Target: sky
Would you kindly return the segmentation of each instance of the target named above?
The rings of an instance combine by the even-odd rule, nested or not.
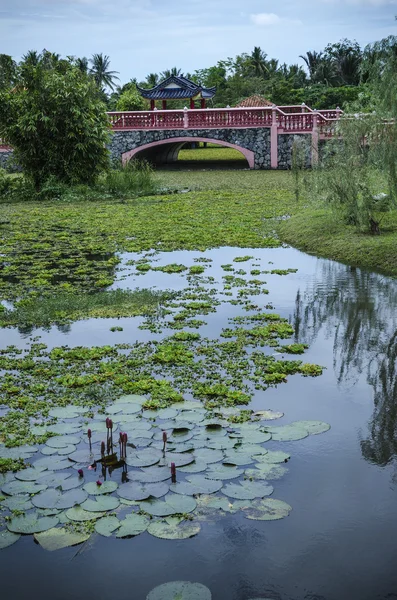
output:
[[[245,52],[251,52],[254,46],[259,46],[270,56],[283,62],[304,64],[299,56],[309,50],[322,50],[327,43],[346,38],[357,40],[362,46],[397,32],[397,0],[285,0],[281,2],[268,0],[0,0],[0,53],[10,54],[17,60],[29,50],[40,50],[44,48],[62,55],[85,56],[89,57],[94,53],[103,53],[110,56],[112,69],[118,72],[122,84],[134,77],[142,81],[149,72],[159,72],[177,66],[185,73],[214,65],[219,60]]]

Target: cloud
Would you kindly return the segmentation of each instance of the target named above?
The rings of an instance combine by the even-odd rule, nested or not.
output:
[[[274,13],[259,13],[257,14],[251,14],[250,17],[251,21],[256,25],[261,26],[268,26],[277,24],[282,20],[279,16]]]

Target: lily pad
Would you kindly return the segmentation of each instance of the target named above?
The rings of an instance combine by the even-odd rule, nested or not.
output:
[[[238,469],[234,466],[229,466],[221,464],[215,464],[210,467],[205,473],[205,477],[211,479],[228,480],[238,478],[243,472],[243,470]]]
[[[92,451],[88,447],[83,449],[74,451],[73,453],[70,453],[69,458],[72,461],[80,463],[84,463],[88,465],[94,462],[94,455]],[[99,451],[98,454],[98,459],[99,457]]]
[[[301,427],[295,426],[291,424],[291,425],[282,426],[278,427],[272,427],[271,430],[272,439],[275,441],[295,441],[300,440],[305,438],[309,435],[307,430]]]
[[[134,467],[147,467],[159,463],[159,461],[162,456],[162,452],[157,449],[148,448],[148,449],[141,450],[132,452],[127,452],[127,456],[126,461],[127,465]]]
[[[95,499],[88,499],[81,503],[81,508],[88,511],[93,512],[105,512],[111,510],[115,510],[119,505],[119,499],[115,497],[109,496],[99,496]]]
[[[263,483],[246,480],[238,484],[234,484],[232,483],[226,484],[222,490],[224,494],[230,497],[242,500],[252,500],[256,498],[262,498],[265,496],[270,496],[273,492],[273,486]]]
[[[170,485],[170,490],[178,494],[189,495],[202,494],[210,494],[219,491],[222,487],[222,481],[209,479],[202,475],[198,474],[196,475],[190,475],[186,477],[186,481],[182,481]]]
[[[152,516],[163,517],[178,514],[186,514],[194,511],[197,505],[196,501],[189,496],[185,496],[169,493],[164,500],[156,500],[150,499],[140,503],[140,508]]]
[[[64,528],[53,528],[41,533],[35,533],[34,538],[46,551],[53,551],[80,544],[88,540],[91,534],[87,533],[70,531]]]
[[[65,513],[68,519],[74,521],[81,522],[98,519],[104,516],[106,514],[103,512],[93,512],[85,510],[79,506],[74,507],[69,509]]]
[[[41,477],[42,473],[45,469],[43,468],[39,469],[39,468],[30,467],[22,470],[15,473],[15,478],[22,481],[35,481],[39,478]]]
[[[100,486],[95,482],[91,482],[84,484],[83,488],[88,494],[96,496],[111,493],[117,490],[118,486],[117,482],[113,481],[104,481]]]
[[[207,463],[201,460],[195,460],[194,462],[178,469],[180,472],[187,473],[198,473],[206,471],[208,467]]]
[[[55,436],[47,439],[46,445],[52,448],[62,448],[66,447],[70,445],[76,445],[81,441],[80,437],[76,436]]]
[[[171,408],[166,408],[158,411],[158,417],[163,420],[168,419],[173,419],[178,416],[179,412],[178,410]]]
[[[260,417],[261,420],[275,420],[283,417],[285,413],[281,412],[278,412],[270,410],[265,410],[261,411],[258,411],[253,414],[253,417]]]
[[[265,455],[261,456],[255,456],[256,460],[262,463],[283,463],[289,460],[290,458],[290,454],[280,451],[267,451],[269,452]]]
[[[116,533],[116,537],[119,538],[134,536],[138,535],[146,531],[150,523],[149,519],[142,515],[139,515],[135,513],[126,516],[124,520],[120,521],[120,526]]]
[[[184,521],[178,524],[171,525],[165,521],[154,521],[149,524],[147,531],[155,537],[171,540],[182,539],[187,539],[198,534],[201,528],[199,524],[196,524],[189,521]]]
[[[141,405],[148,399],[144,396],[132,394],[130,395],[126,395],[122,396],[115,400],[115,404],[122,403],[120,404],[129,403],[135,403]]]
[[[173,581],[175,582],[166,583],[155,588],[150,592],[146,598],[146,600],[211,600],[212,596],[210,590],[202,584],[183,581]]]
[[[196,459],[205,462],[209,464],[218,462],[222,460],[225,454],[220,450],[205,448],[195,450],[195,455]]]
[[[72,405],[64,407],[58,407],[54,408],[49,411],[49,416],[52,417],[64,419],[72,418],[76,418],[82,414],[88,412],[89,409]]]
[[[195,456],[193,454],[185,453],[177,453],[167,452],[164,457],[160,459],[159,464],[161,466],[166,466],[170,467],[172,462],[177,467],[185,466],[191,463],[195,460]]]
[[[31,498],[29,494],[10,496],[4,499],[0,504],[0,508],[7,508],[11,511],[16,510],[22,511],[26,511],[33,507],[31,500]]]
[[[10,519],[7,523],[8,530],[14,533],[27,534],[31,534],[46,531],[54,527],[58,524],[59,520],[57,516],[49,517],[39,517],[35,512],[24,515],[16,516]]]
[[[32,502],[35,507],[44,509],[46,508],[67,509],[80,504],[85,501],[88,495],[85,491],[80,489],[68,491],[63,493],[61,491],[54,489],[49,489],[32,497]]]
[[[5,484],[1,488],[4,493],[8,495],[29,494],[36,494],[45,490],[46,490],[48,486],[44,484],[40,485],[35,482],[27,481],[29,482],[15,480]]]
[[[80,431],[81,431],[82,427],[80,424],[72,423],[59,423],[48,426],[48,429],[47,429],[49,433],[60,434],[74,434]]]
[[[132,403],[124,403],[126,404],[118,403],[114,404],[106,408],[106,414],[112,415],[117,413],[130,414],[135,414],[141,411],[141,406],[138,404]]]
[[[244,473],[246,477],[255,479],[270,480],[277,480],[284,476],[288,470],[284,467],[277,464],[265,463],[258,463],[255,468],[251,469],[247,469]]]
[[[62,470],[70,467],[71,465],[70,461],[62,457],[44,457],[39,459],[34,462],[34,468],[43,469],[58,470]]]
[[[256,520],[278,520],[288,516],[292,509],[290,505],[283,501],[270,498],[264,498],[266,499],[256,500],[248,507],[243,509],[247,519]]]
[[[109,516],[99,519],[95,524],[95,531],[101,535],[106,537],[110,537],[114,531],[115,531],[119,528],[121,523],[117,517],[113,516]]]
[[[4,549],[10,546],[19,540],[20,536],[20,534],[16,534],[12,532],[7,530],[2,530],[4,531],[0,531],[0,549]]]
[[[239,452],[235,450],[229,450],[226,454],[222,462],[226,465],[230,465],[243,466],[248,465],[254,462],[251,454],[244,454],[243,452]]]
[[[309,435],[315,435],[323,433],[328,431],[331,427],[329,424],[321,421],[313,421],[307,420],[305,421],[294,421],[291,425],[302,428],[308,431]]]
[[[117,493],[121,498],[138,501],[144,500],[152,496],[158,498],[162,497],[169,491],[169,485],[163,482],[155,483],[149,483],[147,484],[139,482],[129,482],[119,487]]]

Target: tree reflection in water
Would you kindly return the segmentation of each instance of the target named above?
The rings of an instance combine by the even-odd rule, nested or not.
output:
[[[397,281],[372,273],[326,261],[320,261],[320,271],[315,281],[302,293],[298,290],[293,318],[297,340],[311,344],[322,328],[326,338],[333,337],[333,363],[338,382],[354,385],[363,373],[367,380],[374,390],[374,412],[369,427],[369,437],[361,440],[361,447],[364,458],[379,465],[387,465],[397,454],[397,321]]]

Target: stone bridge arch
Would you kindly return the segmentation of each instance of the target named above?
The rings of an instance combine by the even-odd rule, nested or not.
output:
[[[157,163],[167,163],[176,161],[181,147],[187,142],[201,141],[214,143],[233,148],[242,153],[247,161],[249,168],[254,169],[269,169],[271,165],[270,154],[270,128],[213,129],[145,130],[117,130],[113,132],[109,148],[112,158],[125,162],[140,155]]]
[[[254,169],[255,165],[255,153],[251,150],[232,143],[217,139],[195,136],[185,136],[162,140],[148,143],[123,153],[121,156],[123,164],[134,158],[140,157],[157,164],[167,164],[177,162],[179,153],[182,147],[188,142],[204,142],[213,143],[232,148],[240,152],[246,159],[250,169]]]

